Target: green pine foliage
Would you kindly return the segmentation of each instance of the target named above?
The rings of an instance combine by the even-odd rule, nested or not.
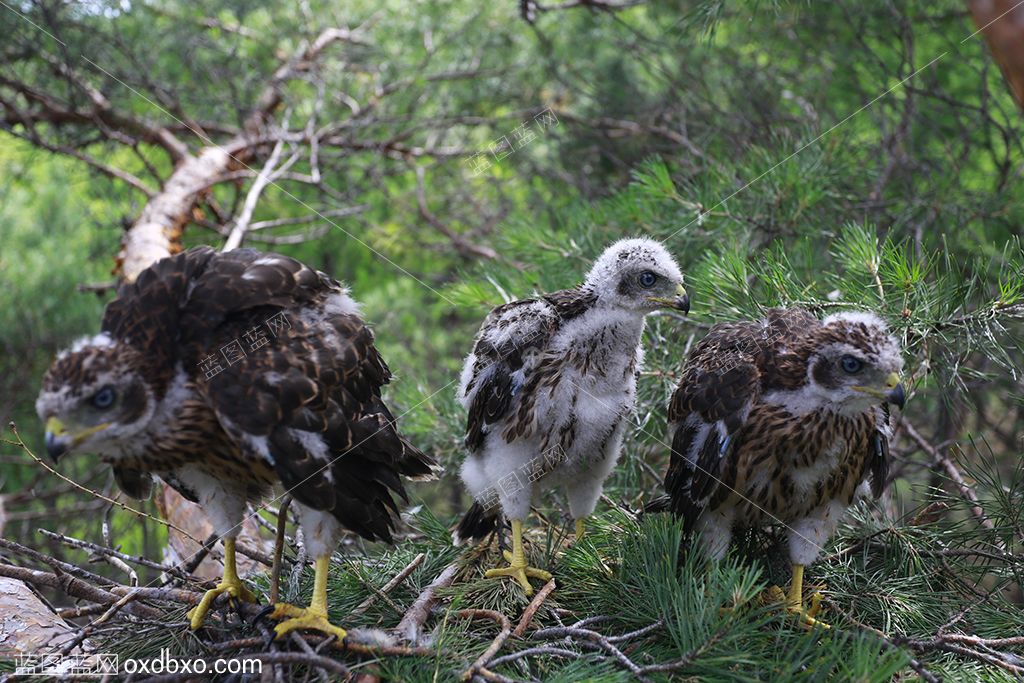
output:
[[[455,681],[496,637],[496,623],[457,616],[464,609],[496,610],[516,625],[530,601],[512,582],[483,579],[484,570],[502,561],[496,543],[482,549],[453,549],[449,529],[469,502],[456,481],[466,414],[456,400],[457,374],[482,317],[496,304],[577,284],[594,258],[614,239],[643,235],[663,240],[681,264],[693,305],[689,317],[659,312],[648,321],[637,411],[620,460],[585,538],[576,544],[561,493],[546,493],[526,527],[530,563],[551,569],[557,582],[523,637],[506,640],[491,670],[515,681],[889,681],[894,680],[1011,681],[1024,666],[1024,643],[981,645],[948,637],[1011,639],[1024,635],[1024,492],[1022,360],[1024,356],[1023,119],[998,72],[960,2],[649,3],[618,13],[582,9],[541,14],[532,28],[518,17],[518,3],[422,5],[414,13],[398,2],[351,4],[352,23],[368,19],[370,41],[327,69],[337,91],[368,98],[378,80],[410,79],[369,132],[418,144],[422,119],[457,112],[484,122],[452,124],[443,142],[483,150],[539,106],[549,106],[561,119],[526,148],[474,176],[462,160],[418,159],[428,180],[430,210],[459,234],[496,250],[498,259],[461,258],[415,209],[416,174],[408,161],[351,154],[337,168],[352,200],[368,210],[312,242],[274,247],[332,272],[351,285],[396,376],[386,393],[404,432],[446,466],[440,483],[410,485],[412,501],[396,548],[350,541],[335,556],[329,588],[331,619],[349,629],[393,629],[419,594],[452,562],[461,569],[425,626],[430,656],[344,657],[353,670],[396,681]],[[843,309],[876,311],[888,320],[904,345],[909,399],[893,447],[893,482],[881,500],[856,506],[804,579],[824,594],[822,618],[834,628],[806,630],[763,599],[767,588],[790,581],[779,531],[759,530],[740,537],[725,562],[712,562],[684,544],[678,520],[637,512],[659,492],[669,453],[665,409],[689,349],[717,322],[757,317],[771,306],[803,306],[820,315]],[[97,328],[104,298],[76,291],[76,284],[108,281],[122,217],[138,214],[138,196],[69,162],[5,137],[2,152],[0,287],[0,407],[39,453],[42,434],[31,407],[42,373],[57,349]],[[75,15],[65,39],[122,74],[134,68],[127,46],[142,45],[147,76],[183,92],[183,107],[200,120],[236,114],[225,100],[247,101],[316,15],[339,21],[336,6],[313,2],[309,14],[286,2],[250,10],[215,2],[218,20],[284,40],[246,40],[222,29],[197,29],[201,9],[181,2]],[[14,513],[3,534],[40,549],[39,525],[99,541],[102,508],[72,515],[85,496],[45,497],[52,480],[7,445],[0,456],[0,490]],[[231,617],[202,638],[187,631],[184,607],[166,607],[165,621],[99,629],[90,639],[123,656],[210,656],[213,641],[260,636],[259,628]],[[118,510],[110,515],[113,535],[124,551],[159,557],[165,531]],[[303,188],[292,195],[268,190],[256,219],[303,215],[321,197]],[[638,674],[593,640],[535,635],[582,622],[640,667],[670,666]],[[312,593],[312,570],[291,572],[297,548],[287,547],[281,597],[302,604]],[[297,122],[314,107],[314,84],[300,81],[289,88],[287,107]],[[100,491],[114,491],[105,469],[83,459],[68,474]],[[408,579],[355,615],[353,611],[421,553],[426,557]],[[142,175],[136,158],[95,142],[89,153]],[[425,81],[422,65],[433,71],[479,70],[472,81]],[[112,101],[151,116],[145,101],[106,82]],[[190,225],[187,244],[220,243],[218,234]],[[49,546],[46,551],[84,566],[87,554]],[[327,115],[347,122],[347,105],[327,98]],[[977,500],[970,501],[943,461],[949,460]],[[266,596],[270,576],[252,576],[251,587]],[[17,70],[49,73],[18,59]],[[124,40],[90,41],[94,31]]]

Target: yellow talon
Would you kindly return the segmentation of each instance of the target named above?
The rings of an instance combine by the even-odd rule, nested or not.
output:
[[[270,615],[271,619],[285,619],[274,627],[275,636],[279,638],[294,630],[313,630],[335,636],[339,642],[345,639],[347,633],[343,628],[330,624],[325,611],[314,610],[313,605],[309,608],[300,608],[287,603],[277,603],[274,610]]]
[[[313,597],[309,608],[302,608],[286,603],[277,603],[269,617],[273,619],[284,619],[273,628],[277,638],[296,630],[313,630],[334,636],[341,642],[348,635],[344,628],[333,625],[328,621],[326,588],[330,556],[326,555],[316,559]]]
[[[201,627],[214,600],[222,593],[227,593],[231,598],[253,603],[257,602],[256,596],[244,586],[237,574],[235,559],[235,539],[227,537],[224,541],[224,574],[220,583],[214,588],[207,591],[197,606],[188,613],[191,629],[196,630]]]
[[[584,537],[585,533],[585,518],[575,519],[575,538],[577,542]]]
[[[800,565],[793,565],[792,572],[793,576],[789,593],[787,597],[778,586],[774,586],[769,589],[769,595],[773,601],[783,603],[787,612],[797,617],[804,626],[808,627],[819,626],[826,629],[832,628],[828,624],[815,618],[821,610],[822,594],[816,591],[811,597],[811,607],[805,610],[803,604],[802,580],[804,567]]]
[[[539,569],[527,566],[523,549],[522,530],[522,522],[518,520],[512,520],[513,546],[513,552],[504,551],[503,555],[509,563],[509,567],[492,569],[485,572],[485,578],[506,577],[514,578],[521,586],[527,596],[533,595],[533,589],[528,578],[535,578],[545,581],[551,580],[552,576],[549,572]]]

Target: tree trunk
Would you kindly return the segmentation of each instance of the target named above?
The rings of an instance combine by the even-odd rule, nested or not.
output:
[[[968,0],[968,6],[976,24],[983,35],[995,60],[1000,67],[1009,86],[1019,105],[1024,109],[1024,5],[1018,0]]]

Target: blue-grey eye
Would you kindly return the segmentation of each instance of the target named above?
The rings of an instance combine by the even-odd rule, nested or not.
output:
[[[101,410],[109,408],[114,402],[116,396],[114,390],[110,387],[104,387],[93,396],[91,400],[93,406]]]
[[[649,271],[642,271],[639,276],[638,281],[641,286],[645,288],[650,288],[656,283],[657,277],[653,272]]]
[[[841,359],[841,366],[844,372],[851,374],[855,374],[861,370],[863,365],[861,360],[851,355],[844,355]]]

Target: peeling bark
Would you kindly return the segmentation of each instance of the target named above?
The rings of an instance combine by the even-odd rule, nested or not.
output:
[[[22,581],[10,578],[0,577],[0,656],[11,657],[23,654],[35,654],[53,651],[74,638],[76,631],[56,614]]]
[[[223,147],[207,147],[197,156],[188,156],[176,169],[158,193],[146,204],[138,218],[124,236],[118,262],[119,275],[126,281],[133,282],[139,273],[157,260],[181,251],[181,235],[201,194],[217,177],[230,170],[233,160]]]

